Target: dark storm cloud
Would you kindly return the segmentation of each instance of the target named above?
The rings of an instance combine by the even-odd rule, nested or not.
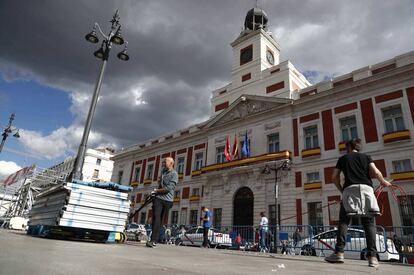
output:
[[[120,10],[124,37],[129,41],[128,48],[131,58],[126,64],[116,59],[115,54],[123,48],[117,46],[113,51],[105,77],[97,112],[94,119],[93,130],[102,136],[96,142],[114,143],[121,147],[178,129],[206,118],[209,114],[209,99],[211,90],[217,88],[229,81],[232,58],[230,43],[237,37],[242,28],[245,14],[256,2],[251,0],[191,0],[111,1],[107,0],[69,1],[40,1],[2,0],[0,4],[0,37],[4,38],[0,46],[0,72],[6,80],[31,78],[43,84],[58,87],[70,93],[73,100],[72,111],[78,114],[74,125],[81,125],[89,104],[88,100],[98,73],[99,62],[91,54],[97,47],[87,43],[83,38],[96,21],[107,31],[110,18],[116,9]],[[258,1],[268,14],[270,27],[282,48],[282,60],[291,59],[298,68],[306,72],[316,80],[329,76],[348,72],[356,68],[381,61],[412,49],[414,33],[413,26],[414,2],[409,0],[393,1],[298,1],[269,1]],[[78,146],[76,142],[67,146]],[[63,135],[66,131],[57,131]]]

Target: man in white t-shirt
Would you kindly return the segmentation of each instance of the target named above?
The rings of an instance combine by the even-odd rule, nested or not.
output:
[[[264,212],[261,212],[260,214],[261,218],[259,226],[260,240],[260,250],[267,250],[266,243],[266,237],[268,230],[268,218],[266,217]]]

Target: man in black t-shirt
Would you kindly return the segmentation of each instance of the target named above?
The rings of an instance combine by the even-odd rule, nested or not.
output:
[[[335,185],[341,193],[348,187],[352,185],[361,184],[367,185],[373,187],[371,176],[376,178],[383,186],[390,186],[391,184],[383,178],[382,174],[375,165],[371,157],[365,154],[359,152],[361,147],[361,143],[360,139],[352,139],[346,143],[347,154],[339,158],[332,179]],[[337,241],[334,253],[324,259],[331,263],[344,263],[344,249],[346,242],[346,238],[348,227],[350,220],[344,208],[343,203],[341,203],[340,210],[339,225],[337,233]],[[366,216],[360,218],[365,232],[366,238],[368,263],[370,267],[378,267],[378,261],[376,257],[377,252],[376,247],[376,241],[375,216]],[[344,187],[340,184],[340,175],[341,171],[344,175],[345,179]]]

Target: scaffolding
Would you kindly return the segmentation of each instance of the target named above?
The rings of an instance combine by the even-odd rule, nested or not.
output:
[[[33,173],[17,181],[12,188],[4,187],[2,199],[0,201],[0,208],[5,206],[4,200],[8,200],[6,209],[3,217],[0,217],[0,227],[7,227],[12,217],[19,217],[28,218],[29,211],[30,211],[37,195],[43,191],[51,187],[64,182],[69,174],[52,168],[46,169],[35,167]]]

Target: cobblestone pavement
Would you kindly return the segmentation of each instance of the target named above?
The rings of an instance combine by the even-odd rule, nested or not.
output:
[[[392,263],[381,263],[380,268],[376,270],[368,267],[365,261],[350,260],[343,264],[329,264],[317,257],[271,255],[248,252],[208,249],[192,247],[179,247],[172,245],[159,245],[154,249],[146,248],[144,244],[134,242],[123,244],[105,244],[47,239],[28,236],[16,231],[0,230],[0,275],[17,275],[24,274],[36,275],[79,274],[84,275],[129,274],[239,274],[366,274],[370,273],[381,274],[414,274],[414,267]]]

